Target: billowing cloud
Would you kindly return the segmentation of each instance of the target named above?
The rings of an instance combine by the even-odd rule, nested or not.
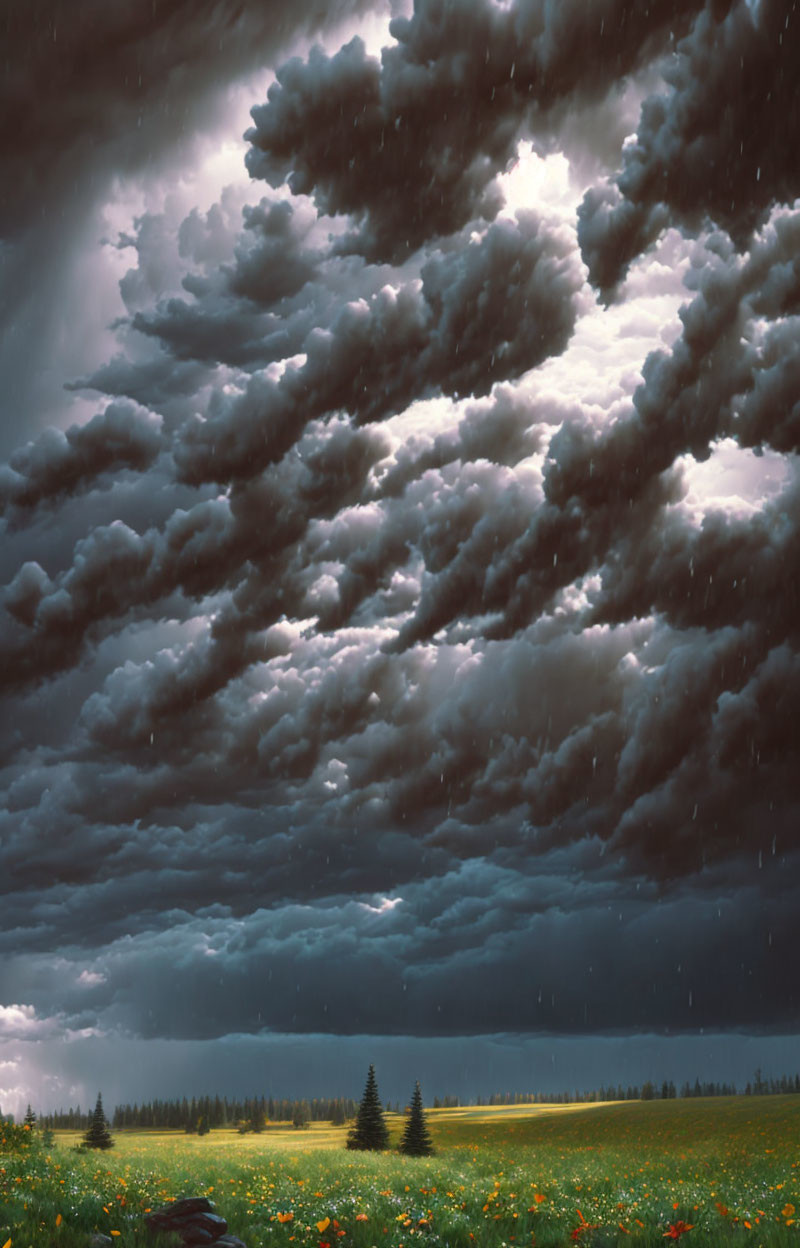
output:
[[[794,85],[794,68],[800,55],[800,17],[795,6],[780,0],[763,0],[756,6],[739,1],[716,13],[713,6],[704,10],[662,71],[670,91],[650,96],[643,104],[635,139],[625,146],[621,171],[612,183],[588,191],[579,213],[579,236],[592,281],[607,293],[623,277],[631,260],[653,241],[667,224],[677,224],[694,233],[709,222],[727,231],[741,250],[774,204],[792,203],[800,192],[800,179],[788,153],[800,138],[800,110]]]
[[[0,1005],[0,1040],[36,1038],[53,1031],[56,1020],[38,1017],[35,1008],[28,1004],[14,1004]]]
[[[27,436],[3,469],[2,683],[10,711],[0,750],[1,999],[9,1038],[112,1035],[129,1043],[213,1045],[234,1034],[361,1038],[652,1034],[796,1029],[799,1005],[783,970],[800,932],[790,887],[800,851],[800,804],[793,731],[800,694],[797,623],[800,217],[772,118],[794,126],[787,71],[796,35],[771,2],[626,5],[420,3],[372,57],[359,37],[283,61],[248,134],[252,187],[231,186],[201,210],[165,196],[119,228],[120,285],[115,354],[63,381],[95,396],[83,422]],[[605,176],[585,194],[582,149],[603,116],[616,119],[597,156]],[[776,98],[741,104],[727,84],[766,78],[773,74]],[[214,93],[199,65],[188,72],[187,108],[212,108]],[[647,89],[636,134],[614,154],[622,119]],[[233,24],[234,42],[267,19],[245,8]],[[322,19],[313,6],[298,13],[293,31]],[[180,6],[166,8],[163,29],[180,31]],[[727,103],[718,126],[710,113],[714,91]],[[252,64],[242,42],[227,69]]]
[[[162,448],[162,417],[128,402],[108,404],[106,410],[84,425],[71,427],[63,434],[57,430],[48,430],[14,454],[0,479],[0,508],[14,520],[21,519],[28,511],[44,504],[55,505],[68,496],[88,491],[102,481],[110,483],[112,474],[128,469],[141,472],[151,465]]]
[[[529,130],[549,142],[561,109],[598,101],[666,45],[671,30],[680,29],[702,3],[653,4],[641,12],[615,0],[590,8],[577,3],[558,7],[527,0],[501,7],[488,0],[443,5],[422,0],[410,17],[395,17],[390,28],[394,41],[378,59],[369,55],[358,36],[330,57],[318,46],[305,61],[295,57],[279,68],[265,103],[254,107],[247,168],[276,187],[287,180],[294,194],[312,194],[327,214],[347,214],[358,224],[339,245],[375,260],[397,261],[430,240],[456,232],[476,217],[492,221],[503,201],[492,181],[513,159],[521,131]]]
[[[3,458],[45,424],[65,425],[86,415],[78,403],[67,409],[62,386],[78,372],[94,372],[109,350],[105,324],[119,312],[114,269],[104,258],[98,242],[110,232],[102,210],[119,186],[157,188],[163,180],[181,181],[225,131],[235,110],[235,86],[253,74],[264,75],[289,51],[371,7],[360,0],[302,0],[290,9],[278,0],[247,0],[231,11],[212,1],[164,0],[144,14],[135,0],[123,0],[111,8],[100,0],[86,0],[79,19],[67,18],[58,0],[44,0],[33,9],[15,9],[3,33],[10,67],[0,89],[3,121],[0,136],[3,189],[0,193],[0,235],[3,251],[3,282],[0,297],[0,362],[4,379],[0,400],[0,454]]]

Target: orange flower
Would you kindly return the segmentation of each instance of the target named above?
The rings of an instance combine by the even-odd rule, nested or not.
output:
[[[683,1220],[679,1220],[674,1224],[670,1224],[669,1229],[664,1233],[662,1237],[668,1237],[677,1240],[685,1233],[693,1228],[694,1224],[686,1224]]]
[[[715,1206],[722,1217],[728,1217],[728,1209],[725,1205],[720,1202],[715,1202]]]
[[[3,1246],[3,1248],[11,1248],[12,1243],[12,1239],[10,1237]]]
[[[326,1217],[316,1223],[318,1231],[321,1233],[327,1229],[330,1224],[330,1217]]]
[[[792,1217],[795,1212],[795,1206],[791,1202],[787,1202],[781,1212],[785,1218]]]
[[[356,1215],[356,1222],[364,1222],[368,1220],[368,1215],[362,1212]]]
[[[286,1212],[279,1212],[277,1216],[278,1216],[278,1221],[283,1224],[290,1222],[293,1220],[294,1215],[292,1211]]]
[[[56,1227],[60,1226],[63,1220],[61,1213],[59,1213],[56,1218],[55,1223]]]

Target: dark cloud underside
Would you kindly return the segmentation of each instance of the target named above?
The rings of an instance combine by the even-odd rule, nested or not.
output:
[[[212,1040],[233,1032],[461,1036],[507,1031],[588,1034],[796,1030],[800,1003],[784,972],[800,932],[790,887],[800,856],[800,807],[794,726],[800,699],[797,595],[800,541],[800,236],[793,75],[800,18],[787,3],[447,3],[419,0],[375,58],[359,37],[282,62],[247,135],[251,188],[228,187],[209,211],[146,210],[115,243],[132,265],[121,281],[115,355],[62,381],[97,405],[90,420],[23,436],[0,473],[3,522],[2,688],[9,712],[2,739],[0,1002],[24,1002],[62,1028],[100,1027],[144,1037]],[[85,5],[49,17],[46,48],[33,10],[11,23],[33,58],[9,79],[25,121],[7,129],[1,222],[10,239],[28,237],[34,156],[53,204],[69,202],[67,168],[138,170],[164,113],[158,160],[220,107],[213,75],[232,82],[328,16],[327,6],[192,6],[160,2],[151,14]],[[664,261],[671,245],[684,278],[681,310],[607,398],[571,397],[592,334],[610,343],[615,300],[647,325],[642,298],[677,280]],[[542,156],[574,152],[571,211],[546,200],[510,211],[503,187],[525,140]],[[576,133],[597,115],[621,118],[632,90],[642,102],[635,138],[601,147],[602,174],[586,189]],[[696,464],[717,465],[733,447],[753,490],[731,507],[691,492]],[[781,467],[776,487],[757,493],[766,460]]]

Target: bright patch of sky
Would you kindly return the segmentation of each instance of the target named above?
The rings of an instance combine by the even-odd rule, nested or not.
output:
[[[780,492],[788,478],[790,469],[786,457],[767,448],[760,455],[748,448],[742,448],[735,440],[728,438],[715,443],[708,459],[699,463],[690,456],[683,457],[679,462],[683,467],[688,490],[685,502],[690,507],[699,503],[705,508],[723,508],[727,510],[748,512],[757,509]]]

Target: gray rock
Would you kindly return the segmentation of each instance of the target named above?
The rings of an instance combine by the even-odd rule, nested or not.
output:
[[[88,1242],[89,1248],[112,1248],[113,1240],[110,1236],[98,1232],[92,1234]]]
[[[172,1221],[170,1225],[175,1227],[179,1234],[183,1234],[183,1227],[199,1228],[210,1233],[213,1239],[216,1239],[227,1231],[227,1223],[224,1218],[214,1213],[202,1211]]]
[[[180,1236],[187,1248],[198,1248],[216,1243],[227,1231],[227,1223],[224,1218],[213,1212],[214,1207],[213,1202],[201,1197],[186,1197],[156,1209],[146,1216],[145,1221],[149,1229],[173,1232]]]
[[[211,1245],[215,1243],[218,1238],[214,1236],[211,1232],[201,1227],[192,1226],[193,1225],[189,1224],[180,1228],[174,1228],[174,1230],[181,1238],[186,1248],[202,1248],[206,1245]]]
[[[153,1211],[148,1217],[152,1219],[165,1219],[170,1222],[198,1213],[212,1213],[215,1208],[215,1204],[204,1197],[184,1197],[164,1205]]]

